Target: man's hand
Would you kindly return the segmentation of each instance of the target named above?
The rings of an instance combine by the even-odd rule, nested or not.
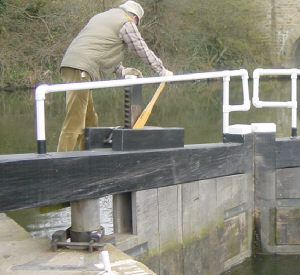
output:
[[[133,68],[124,68],[122,71],[122,77],[125,77],[127,75],[134,75],[138,77],[143,77],[142,73],[137,69]]]

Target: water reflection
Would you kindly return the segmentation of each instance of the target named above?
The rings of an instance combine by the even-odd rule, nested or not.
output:
[[[243,263],[231,269],[230,271],[223,273],[223,275],[295,275],[300,274],[300,263],[299,265],[300,256],[286,255],[288,256],[278,255],[256,255],[256,256],[247,260]]]
[[[51,239],[53,233],[58,230],[65,230],[71,226],[71,216],[70,207],[60,207],[60,205],[55,205],[56,210],[46,207],[29,209],[17,211],[11,211],[6,214],[13,219],[19,224],[23,227],[34,237],[46,237]],[[105,229],[105,234],[113,234],[113,228],[112,205],[112,196],[108,196],[100,199],[99,203],[100,211],[100,218],[101,224]]]

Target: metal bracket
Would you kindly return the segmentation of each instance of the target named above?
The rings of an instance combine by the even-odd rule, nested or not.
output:
[[[87,248],[89,252],[93,252],[94,249],[98,249],[103,248],[106,243],[110,243],[115,244],[115,237],[105,236],[104,232],[104,228],[101,226],[99,230],[90,232],[88,232],[89,237],[87,242],[72,242],[71,239],[71,227],[66,230],[61,230],[57,231],[52,235],[51,246],[51,250],[55,252],[59,248]]]

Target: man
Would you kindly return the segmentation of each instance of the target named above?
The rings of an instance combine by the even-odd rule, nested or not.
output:
[[[149,49],[138,30],[136,25],[139,25],[144,12],[140,4],[134,1],[127,1],[118,7],[96,15],[92,17],[88,23],[71,43],[66,52],[61,63],[61,76],[64,82],[74,82],[95,81],[105,79],[107,75],[113,72],[119,77],[123,77],[126,75],[135,75],[142,78],[141,72],[133,68],[125,68],[122,63],[126,44],[131,49],[160,76],[172,75],[173,73],[164,68],[161,60]],[[98,125],[98,117],[94,108],[92,95],[90,90],[84,90],[80,91],[68,91],[66,97],[66,114],[59,140],[57,152],[73,151],[78,141],[80,150],[84,150],[84,129],[87,127],[94,127]]]

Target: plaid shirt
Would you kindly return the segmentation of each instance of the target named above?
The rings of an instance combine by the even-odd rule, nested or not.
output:
[[[121,27],[119,36],[121,40],[123,40],[128,46],[131,49],[147,64],[151,66],[151,67],[157,74],[161,76],[165,75],[166,70],[163,65],[161,60],[150,50],[142,37],[134,22],[127,22]],[[115,71],[118,76],[122,75],[122,71],[124,68],[121,62],[117,67]]]

